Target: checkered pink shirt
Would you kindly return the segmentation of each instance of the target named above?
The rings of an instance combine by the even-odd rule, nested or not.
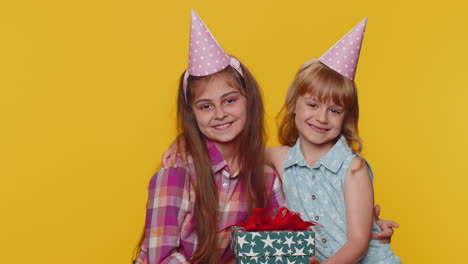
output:
[[[195,251],[197,244],[197,237],[195,229],[194,209],[195,195],[191,182],[195,179],[193,162],[189,162],[188,166],[181,165],[177,168],[162,169],[151,179],[148,189],[149,193],[148,198],[144,240],[141,245],[139,254],[136,263],[144,264],[169,263],[189,263],[188,261]],[[247,198],[244,185],[240,183],[240,178],[238,174],[231,174],[229,168],[213,142],[207,142],[208,152],[210,156],[213,171],[219,195],[219,216],[218,231],[228,226],[243,222],[247,216]],[[264,174],[269,190],[268,206],[277,208],[285,203],[280,181],[276,173],[271,169]],[[234,258],[229,246],[229,232],[218,232],[219,249],[222,253],[222,264]]]

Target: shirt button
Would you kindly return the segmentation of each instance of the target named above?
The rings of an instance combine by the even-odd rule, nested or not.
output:
[[[318,221],[319,220],[319,216],[315,216],[315,220]]]
[[[312,195],[312,200],[316,200],[316,196],[314,195]]]
[[[222,183],[224,184],[221,186],[226,187],[229,185],[227,183]]]
[[[326,238],[322,238],[322,242],[325,243],[327,242],[327,239]]]

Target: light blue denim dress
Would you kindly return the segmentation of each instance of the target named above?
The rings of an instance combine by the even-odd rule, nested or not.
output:
[[[315,221],[324,226],[312,227],[316,234],[316,256],[322,262],[334,255],[347,241],[346,211],[344,195],[344,186],[345,178],[352,160],[356,157],[348,145],[345,139],[342,135],[335,145],[330,149],[328,153],[319,159],[313,167],[309,167],[301,151],[299,138],[296,143],[288,152],[285,160],[283,174],[283,187],[286,198],[286,205],[291,211],[299,212],[304,220]],[[366,255],[357,263],[401,263],[400,259],[394,254],[388,244],[381,244],[375,240],[371,240]],[[381,232],[374,219],[372,233]],[[373,178],[372,170],[370,170],[371,178]]]

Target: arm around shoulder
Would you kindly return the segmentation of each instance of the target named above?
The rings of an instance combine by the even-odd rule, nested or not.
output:
[[[284,161],[285,161],[286,155],[290,147],[286,146],[276,146],[274,147],[267,147],[265,150],[265,160],[267,165],[273,167],[276,171],[280,177],[282,177],[282,173]]]

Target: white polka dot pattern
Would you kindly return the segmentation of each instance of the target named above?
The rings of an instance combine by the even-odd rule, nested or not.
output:
[[[189,50],[189,66],[188,71],[191,76],[206,76],[217,72],[223,69],[229,65],[230,59],[228,56],[215,39],[209,30],[194,10],[192,10],[191,17],[190,47]]]
[[[319,58],[319,62],[320,61],[332,69],[336,71],[351,80],[354,79],[358,61],[364,33],[367,21],[367,18],[365,18],[356,26],[350,31],[331,48],[324,54]]]

